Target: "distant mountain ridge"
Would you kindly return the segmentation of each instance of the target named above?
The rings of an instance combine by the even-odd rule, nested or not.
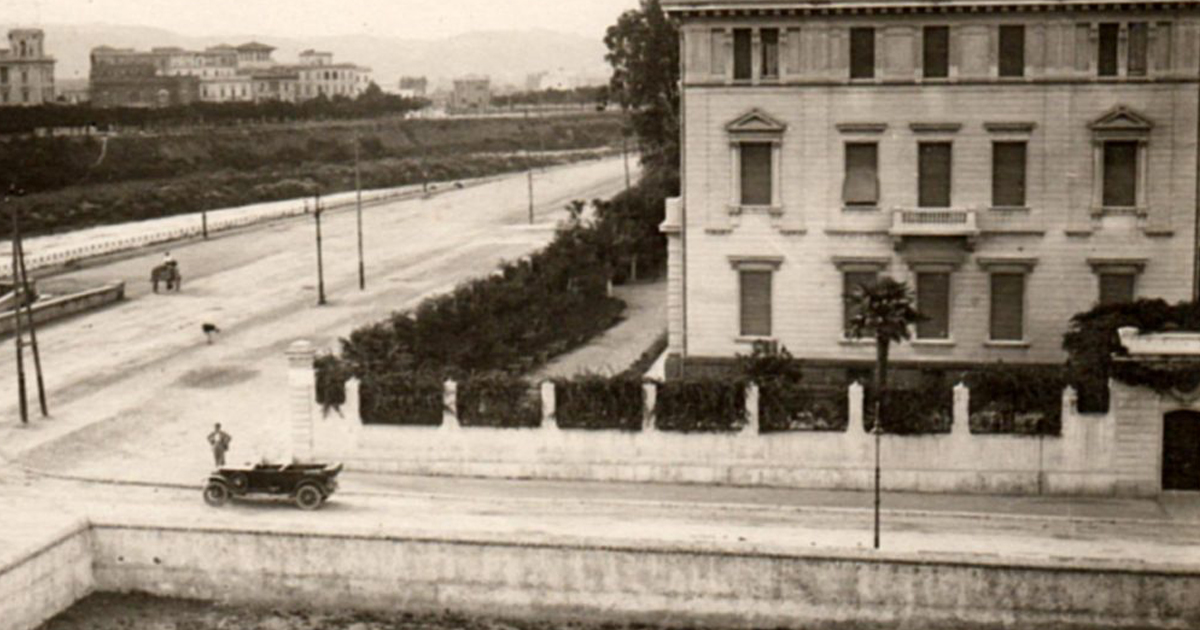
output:
[[[89,55],[92,48],[103,45],[147,50],[152,47],[173,46],[196,49],[223,43],[236,44],[257,40],[276,47],[274,58],[282,62],[294,62],[299,52],[311,48],[333,52],[337,61],[351,62],[370,67],[377,82],[386,87],[395,87],[399,77],[407,75],[428,76],[434,85],[444,84],[455,77],[471,74],[489,75],[498,84],[506,83],[523,87],[526,74],[556,70],[600,78],[610,74],[604,59],[605,48],[602,41],[584,36],[541,29],[514,31],[477,31],[437,40],[416,40],[365,35],[301,38],[272,37],[253,33],[198,37],[183,35],[159,28],[100,24],[48,24],[41,27],[46,31],[46,50],[57,59],[56,79],[86,79],[89,69]],[[0,25],[0,31],[6,32],[11,25]]]

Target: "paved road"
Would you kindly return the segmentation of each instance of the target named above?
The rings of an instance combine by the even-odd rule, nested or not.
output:
[[[147,455],[174,448],[200,455],[191,464],[201,471],[208,467],[195,434],[219,420],[234,430],[234,456],[257,457],[247,444],[279,442],[278,423],[286,411],[284,349],[294,340],[307,337],[318,347],[331,347],[357,325],[378,320],[471,277],[487,274],[501,261],[525,255],[549,241],[568,201],[609,196],[624,186],[624,170],[617,158],[539,172],[535,181],[537,224],[527,225],[527,183],[524,174],[426,199],[377,206],[364,212],[367,291],[358,291],[355,218],[353,210],[332,213],[323,219],[326,306],[317,307],[316,260],[312,220],[285,221],[171,249],[185,276],[183,293],[149,295],[148,271],[161,257],[160,251],[95,266],[71,274],[79,281],[126,281],[131,299],[122,304],[39,330],[53,418],[44,421],[35,414],[28,428],[18,424],[13,343],[0,345],[0,456],[13,457],[41,445],[32,460],[57,469],[110,469],[135,465]],[[223,331],[215,345],[207,345],[200,326],[203,322],[216,323]],[[70,433],[70,439],[47,443]]]

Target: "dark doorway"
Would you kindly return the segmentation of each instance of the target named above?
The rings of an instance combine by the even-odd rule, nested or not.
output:
[[[1167,413],[1164,417],[1163,450],[1163,490],[1200,490],[1200,412],[1183,410]]]

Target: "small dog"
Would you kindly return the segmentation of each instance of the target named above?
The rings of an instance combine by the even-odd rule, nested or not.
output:
[[[219,328],[215,325],[210,323],[202,323],[202,330],[206,337],[208,344],[212,344],[215,335],[221,332]]]

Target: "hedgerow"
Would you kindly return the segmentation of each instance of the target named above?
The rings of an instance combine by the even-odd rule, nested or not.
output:
[[[383,375],[365,374],[362,378],[360,388],[360,416],[364,424],[420,425],[435,426],[442,424],[444,409],[444,384],[437,378],[427,374],[387,374]]]
[[[522,378],[503,373],[487,373],[470,376],[459,382],[457,388],[457,416],[461,426],[499,427],[504,428],[533,428],[541,425],[542,412],[539,392]]]
[[[687,432],[735,432],[741,430],[747,422],[745,403],[745,383],[741,379],[719,378],[695,378],[665,381],[658,388],[655,409],[655,428],[664,431]]]
[[[953,389],[943,373],[935,370],[922,371],[918,387],[905,389],[891,388],[887,390],[883,409],[884,421],[882,427],[884,433],[904,435],[943,434],[951,432],[953,421]],[[875,407],[876,395],[874,385],[864,387],[863,413],[864,429],[869,432],[873,430],[875,423]]]
[[[328,354],[316,357],[313,363],[316,381],[316,402],[321,405],[326,413],[331,409],[340,410],[340,406],[346,402],[345,382],[350,378],[350,372],[344,362],[334,355]]]
[[[967,373],[964,381],[969,389],[969,425],[971,433],[984,434],[1059,435],[1062,427],[1061,408],[1062,393],[1066,384],[1061,367],[995,363]]]
[[[644,407],[642,381],[638,377],[626,376],[607,377],[595,375],[584,375],[569,379],[555,380],[556,402],[556,418],[558,427],[568,429],[613,429],[629,431],[640,431],[643,425]]]

